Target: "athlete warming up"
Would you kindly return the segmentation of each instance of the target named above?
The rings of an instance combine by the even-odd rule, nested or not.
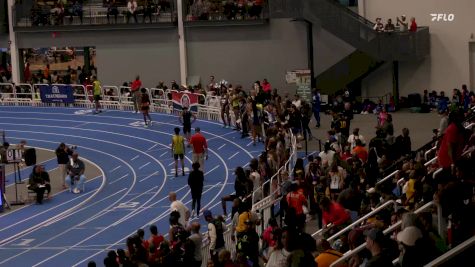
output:
[[[191,129],[191,124],[195,122],[196,120],[196,116],[190,111],[189,111],[188,107],[184,106],[183,109],[179,119],[180,121],[183,125],[183,132],[188,143],[188,147],[190,147]],[[190,119],[194,118],[193,119],[193,120]]]

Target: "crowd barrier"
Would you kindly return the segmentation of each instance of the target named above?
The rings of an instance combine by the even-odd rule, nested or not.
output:
[[[40,94],[40,86],[49,86],[48,84],[31,84],[23,83],[14,85],[10,83],[0,83],[0,106],[7,106],[61,107],[70,107],[91,109],[94,108],[92,85],[70,84],[74,99],[74,103],[69,104],[63,103],[46,103],[41,101]],[[290,176],[297,159],[297,138],[290,132],[287,142],[290,144],[290,156],[283,166],[267,181],[251,194],[248,198],[252,198],[252,210],[256,212],[260,215],[262,223],[257,229],[259,235],[263,232],[269,219],[273,214],[272,210],[275,204],[279,201],[280,184],[283,183],[281,174],[285,170]],[[127,111],[133,109],[133,104],[131,91],[130,87],[124,86],[102,85],[100,105],[106,109]],[[173,108],[172,94],[179,91],[169,90],[165,90],[158,88],[145,88],[150,98],[151,102],[150,108],[152,112],[157,112],[176,115],[180,115],[180,110]],[[220,99],[215,96],[206,96],[202,94],[196,94],[198,98],[197,111],[195,115],[200,119],[222,122],[221,117]],[[224,234],[226,249],[230,251],[231,255],[235,255],[236,249],[236,245],[232,238],[233,232],[229,223]],[[210,258],[209,249],[209,242],[207,239],[207,233],[204,233],[204,240],[202,249],[203,261],[202,267],[207,266],[207,263]],[[231,120],[233,125],[237,124],[234,112],[230,111]],[[51,86],[64,86],[64,84],[52,84]],[[260,194],[259,198],[256,194]]]

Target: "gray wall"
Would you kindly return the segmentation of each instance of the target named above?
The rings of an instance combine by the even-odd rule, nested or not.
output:
[[[206,83],[210,75],[214,75],[219,80],[224,79],[234,84],[241,84],[245,87],[249,88],[255,80],[268,79],[275,88],[293,91],[296,87],[285,83],[285,73],[290,70],[307,68],[307,36],[305,23],[292,22],[288,19],[278,19],[270,21],[269,25],[237,27],[226,30],[218,27],[210,28],[186,28],[187,44],[187,55],[189,60],[188,75],[200,76],[202,81]],[[351,52],[353,48],[317,26],[314,30],[315,70],[317,75]]]
[[[439,91],[443,90],[447,92],[455,87],[470,83],[469,43],[474,41],[473,36],[475,32],[475,17],[472,13],[475,9],[475,0],[427,0],[423,1],[405,0],[360,0],[360,13],[369,19],[374,21],[376,17],[381,17],[385,20],[389,18],[395,18],[404,14],[409,18],[414,16],[419,26],[429,26],[431,34],[431,57],[421,62],[401,63],[400,68],[400,91],[401,95],[417,92],[421,92],[426,89]],[[378,96],[391,91],[391,76],[390,69],[386,68],[373,74],[363,82],[363,92],[368,96]],[[455,20],[451,22],[439,22],[431,20],[430,13],[455,14]],[[469,88],[474,88],[475,84],[471,84]]]
[[[234,84],[239,83],[248,88],[256,79],[268,78],[274,87],[293,91],[295,86],[285,84],[285,75],[288,70],[307,68],[307,49],[305,24],[284,19],[277,19],[263,25],[224,27],[196,27],[186,28],[188,71],[188,76],[200,76],[203,83],[207,83],[209,75],[215,75],[217,79],[225,79]],[[51,33],[18,33],[18,48],[25,48],[59,46],[96,46],[97,56],[95,64],[98,68],[98,75],[104,84],[120,84],[127,80],[132,80],[136,74],[140,74],[144,85],[148,87],[156,86],[159,80],[163,80],[167,83],[174,79],[179,80],[179,61],[177,28],[172,29],[104,31],[70,32],[60,32],[54,39]],[[353,51],[352,47],[315,25],[314,29],[315,67],[317,75],[331,66]]]

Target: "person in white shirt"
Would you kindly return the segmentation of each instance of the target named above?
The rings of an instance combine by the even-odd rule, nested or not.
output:
[[[355,128],[354,127],[353,132],[349,137],[348,139],[348,143],[349,143],[351,148],[350,151],[352,151],[356,146],[356,140],[360,140],[361,141],[363,146],[365,145],[365,140],[363,135],[359,134],[359,128]]]
[[[170,212],[176,211],[180,214],[179,223],[185,228],[190,217],[190,212],[188,208],[179,200],[177,200],[177,196],[175,192],[170,192],[169,195],[169,199],[171,203]]]
[[[292,101],[292,104],[295,105],[296,108],[299,109],[300,109],[301,105],[301,100],[299,95],[297,94],[296,93],[294,101]]]
[[[399,31],[403,32],[407,32],[408,30],[408,22],[406,20],[406,16],[404,15],[402,15],[401,18],[397,17],[397,26],[399,26]]]
[[[319,155],[322,161],[322,164],[326,166],[332,166],[335,153],[335,151],[331,150],[331,146],[330,143],[326,142],[324,147],[324,151],[320,152]]]
[[[135,23],[137,23],[137,8],[138,6],[136,0],[129,0],[127,4],[127,23],[129,23],[130,16],[133,16],[134,18]]]
[[[380,18],[376,18],[376,22],[373,28],[375,31],[379,32],[383,32],[384,30],[384,24],[382,23],[382,19]]]

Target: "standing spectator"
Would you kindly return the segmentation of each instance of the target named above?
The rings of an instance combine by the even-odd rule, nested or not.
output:
[[[69,162],[69,158],[73,153],[73,151],[68,147],[67,147],[65,143],[61,143],[55,152],[57,157],[58,168],[59,170],[62,181],[62,188],[65,189],[67,188],[64,178],[67,176],[67,165]]]
[[[30,67],[30,63],[26,63],[24,71],[24,79],[25,83],[30,83],[31,81],[32,76],[31,75]]]
[[[193,163],[198,162],[200,165],[200,170],[204,172],[204,160],[209,158],[208,157],[208,148],[206,138],[201,134],[199,126],[195,129],[195,134],[191,137],[190,142],[190,146],[191,144],[193,152],[192,157],[192,161]]]
[[[77,0],[74,0],[70,13],[70,23],[74,22],[73,21],[73,16],[78,16],[82,25],[83,21],[83,7],[81,1]]]
[[[379,32],[383,32],[384,30],[384,26],[382,22],[382,19],[380,18],[376,18],[376,22],[373,28],[375,31]]]
[[[182,176],[186,175],[185,174],[184,157],[185,152],[184,137],[179,134],[180,130],[177,126],[174,130],[175,134],[172,138],[172,142],[171,147],[175,165],[175,177],[179,176],[178,175],[178,160],[179,158],[181,162],[182,172]]]
[[[359,128],[355,128],[354,127],[353,132],[348,138],[347,142],[349,143],[351,151],[352,150],[356,147],[356,141],[359,140],[360,140],[362,145],[364,146],[366,144],[365,141],[364,136],[359,133]]]
[[[200,233],[200,224],[197,222],[193,222],[191,225],[191,234],[189,238],[192,241],[194,245],[194,253],[191,267],[201,267],[202,261],[202,246],[203,242],[202,240],[202,236]]]
[[[136,0],[129,0],[127,4],[127,23],[129,23],[129,20],[132,15],[134,18],[135,23],[137,23],[137,4]]]
[[[301,100],[299,95],[297,94],[295,94],[295,97],[293,101],[292,100],[292,105],[294,105],[296,109],[300,109],[302,101]]]
[[[142,86],[142,82],[140,81],[140,77],[137,75],[135,79],[132,83],[131,85],[132,99],[135,114],[136,112],[137,114],[141,105],[140,101],[141,99],[141,94],[140,90]],[[131,1],[133,0],[129,0]]]
[[[49,64],[47,64],[44,69],[43,72],[43,78],[49,81],[50,81],[50,76],[49,71],[50,73],[50,68]]]
[[[146,89],[142,87],[141,92],[140,102],[141,104],[141,111],[143,114],[144,123],[145,123],[144,127],[152,126],[152,120],[150,114],[149,115],[150,106],[151,100],[150,102],[150,97]],[[147,119],[148,117],[148,121],[147,123]]]
[[[267,79],[263,79],[262,86],[261,84],[263,92],[269,95],[271,94],[272,89],[271,85],[268,81]]]
[[[393,32],[395,31],[395,27],[394,24],[393,24],[391,19],[389,19],[388,18],[387,23],[384,28],[384,31],[387,32]]]
[[[294,214],[295,216],[296,221],[294,222],[296,225],[300,225],[304,224],[306,218],[305,215],[304,210],[304,206],[306,209],[307,205],[307,200],[302,190],[299,190],[299,185],[295,182],[293,183],[292,183],[290,187],[290,191],[286,196],[286,201],[289,208],[289,210],[290,214]]]
[[[114,16],[114,22],[117,24],[118,9],[116,2],[116,0],[107,0],[107,22],[110,23],[109,17],[112,16]]]
[[[95,109],[94,114],[97,114],[101,112],[100,107],[100,103],[102,91],[101,84],[99,80],[98,80],[96,76],[94,76],[92,77],[93,83],[93,97],[95,105]]]
[[[441,117],[438,130],[438,135],[442,136],[445,132],[448,126],[448,113],[449,115],[448,109],[446,109],[440,112],[439,113]]]
[[[414,17],[411,17],[410,22],[411,20],[411,23],[409,31],[412,32],[416,32],[418,27]]]
[[[190,146],[191,130],[191,124],[196,120],[196,116],[190,111],[189,110],[187,106],[183,107],[183,110],[179,119],[180,121],[183,125],[183,132],[185,136],[188,143],[188,147]],[[193,120],[190,119],[193,118]]]
[[[411,140],[409,134],[409,129],[407,128],[403,128],[402,131],[402,135],[400,135],[396,138],[395,145],[396,149],[398,153],[396,158],[398,158],[402,156],[410,155],[412,152],[411,144]]]
[[[190,188],[192,199],[192,211],[191,216],[193,217],[195,214],[195,206],[196,208],[196,213],[198,217],[199,217],[201,205],[201,198],[203,187],[204,179],[204,175],[202,171],[198,169],[200,167],[198,162],[196,162],[192,164],[192,169],[193,169],[190,173],[188,179],[188,184]]]
[[[320,119],[321,101],[321,96],[318,88],[313,90],[312,99],[312,110],[317,124],[316,125],[317,128],[321,127],[320,126]]]
[[[169,199],[171,203],[170,210],[171,212],[176,211],[179,213],[180,217],[178,221],[181,225],[185,227],[190,216],[190,213],[188,208],[179,200],[177,200],[177,196],[175,192],[170,192],[169,195]]]
[[[239,258],[243,258],[248,260],[251,267],[259,267],[259,237],[252,222],[249,219],[245,221],[245,229],[238,237],[236,248],[237,256]]]
[[[336,233],[349,223],[351,222],[350,214],[345,208],[338,203],[333,201],[326,197],[324,197],[320,203],[320,207],[322,211],[323,224],[324,228],[328,225],[332,224],[330,229],[327,228],[327,231],[331,234],[329,235]]]
[[[51,191],[50,180],[49,176],[47,172],[45,172],[44,167],[41,165],[35,165],[32,172],[30,175],[29,180],[29,184],[28,189],[33,191],[37,194],[36,198],[37,204],[42,204],[42,201],[46,190],[49,199],[49,195]]]
[[[449,116],[449,124],[443,137],[441,143],[437,156],[440,167],[444,168],[445,171],[449,172],[451,165],[457,161],[460,157],[462,153],[464,145],[464,132],[465,130],[462,124],[463,116],[462,112],[457,110],[450,113]]]
[[[408,22],[406,20],[406,16],[404,15],[402,15],[401,18],[397,17],[397,25],[399,25],[399,31],[402,32],[407,32],[408,30]]]
[[[152,17],[154,8],[154,4],[152,0],[145,0],[143,3],[143,23],[147,22],[146,21],[147,16],[148,17],[150,21],[151,24],[152,22]]]
[[[363,164],[367,161],[369,153],[368,152],[362,143],[361,140],[356,140],[356,145],[354,149],[353,147],[352,154],[358,157],[361,160]]]
[[[70,160],[67,166],[68,173],[69,173],[67,177],[66,178],[66,183],[67,185],[72,187],[72,192],[76,194],[80,192],[80,188],[83,188],[86,179],[84,174],[85,170],[85,164],[79,158],[78,152],[74,152],[72,155]]]
[[[372,257],[368,262],[366,266],[369,267],[394,267],[388,255],[384,255],[383,252],[385,241],[386,240],[384,234],[380,230],[376,229],[372,229],[365,232],[366,238],[366,247],[371,253]]]
[[[213,218],[212,212],[206,209],[203,213],[205,219],[208,224],[208,238],[210,242],[210,254],[214,262],[217,263],[218,261],[218,255],[221,250],[225,249],[225,243],[223,234],[226,228],[224,223],[221,219],[217,218]]]

